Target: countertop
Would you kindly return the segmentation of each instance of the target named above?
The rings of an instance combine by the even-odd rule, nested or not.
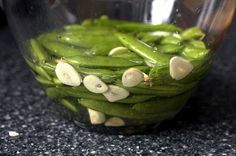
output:
[[[233,31],[234,24],[228,34],[223,44],[218,50],[214,58],[214,62],[213,66],[202,82],[196,94],[191,99],[181,113],[172,121],[162,125],[160,128],[151,133],[143,135],[133,135],[129,136],[100,134],[89,132],[80,128],[60,115],[57,111],[53,109],[54,103],[47,99],[41,87],[37,84],[21,56],[19,52],[12,36],[7,26],[0,28],[0,155],[22,155],[32,156],[51,155],[55,156],[90,155],[186,155],[223,155],[227,156],[236,155],[236,52],[236,32]],[[16,137],[9,137],[9,131],[14,131],[20,134]]]

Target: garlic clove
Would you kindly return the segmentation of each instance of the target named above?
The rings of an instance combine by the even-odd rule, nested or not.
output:
[[[111,56],[119,54],[122,54],[128,52],[128,49],[125,47],[118,47],[114,48],[110,51],[108,55]]]
[[[136,86],[141,83],[144,79],[144,75],[142,71],[139,70],[134,68],[131,68],[127,70],[123,73],[122,80],[122,82],[123,86],[128,87],[132,87]]]
[[[129,96],[129,92],[125,89],[114,85],[109,85],[109,88],[107,92],[103,93],[103,94],[109,102],[114,102],[127,98]]]
[[[60,61],[59,61],[56,66],[55,71],[57,77],[60,81],[62,83],[66,85],[73,86],[78,86],[82,83],[82,79],[80,75],[70,64]]]
[[[105,122],[105,126],[114,127],[118,127],[125,126],[125,122],[120,118],[116,117],[113,117],[109,119]]]
[[[189,61],[180,57],[176,56],[174,57],[172,57],[170,61],[170,76],[174,79],[176,80],[180,80],[184,78],[188,75],[190,74],[194,67],[193,66]]]
[[[164,31],[156,31],[152,33],[153,35],[157,36],[161,36],[165,37],[166,36],[170,36],[172,33]]]
[[[108,87],[102,80],[101,81],[99,77],[93,75],[89,75],[87,76],[83,79],[83,83],[86,88],[91,92],[96,93],[103,93],[107,91],[108,89]]]
[[[104,113],[100,112],[90,109],[88,109],[88,111],[90,119],[91,124],[97,125],[95,124],[100,124],[104,123],[106,119]]]

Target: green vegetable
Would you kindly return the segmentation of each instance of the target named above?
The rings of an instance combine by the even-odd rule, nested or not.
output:
[[[205,36],[205,34],[206,33],[202,32],[202,30],[196,27],[192,27],[194,28],[190,28],[185,30],[181,33],[181,36],[183,40],[196,39],[202,40]]]
[[[152,86],[144,83],[142,83],[135,87],[124,87],[120,82],[116,82],[116,85],[124,88],[130,92],[130,93],[135,94],[136,94],[155,95],[161,97],[169,97],[178,95],[190,90],[191,89],[198,84],[196,83],[198,82],[194,82],[187,84],[177,84],[161,85],[157,84]]]
[[[30,42],[30,46],[31,54],[32,54],[34,59],[40,62],[42,62],[48,60],[50,58],[48,54],[47,54],[43,48],[39,43],[37,40],[33,39],[31,39]]]
[[[172,44],[176,45],[180,45],[182,41],[182,40],[183,39],[172,36],[165,36],[167,37],[163,37],[163,38],[160,42],[160,44],[166,44],[170,45],[168,44],[172,45]]]
[[[198,48],[193,46],[186,46],[183,51],[182,53],[183,55],[184,56],[188,58],[195,59],[201,59],[207,56],[209,52],[209,49],[202,48]]]
[[[204,42],[199,40],[191,40],[191,42],[190,40],[188,44],[193,46],[193,47],[206,49],[207,48]]]
[[[49,80],[51,80],[52,79],[50,75],[41,67],[35,64],[34,64],[27,59],[25,58],[26,63],[31,67],[31,69],[39,75]]]
[[[37,76],[35,77],[37,81],[41,84],[45,86],[54,86],[55,84],[51,81],[47,79],[44,79],[46,78],[39,76]]]
[[[139,112],[144,113],[160,113],[168,111],[172,111],[179,110],[183,107],[191,95],[192,92],[190,91],[186,93],[173,97],[165,98],[161,98],[146,102],[142,103],[137,103],[131,108]]]
[[[59,103],[60,103],[70,110],[74,112],[78,112],[78,107],[77,109],[76,105],[74,101],[65,99],[61,99],[60,101],[59,99]]]
[[[171,54],[175,54],[180,52],[185,48],[183,46],[174,44],[166,44],[164,45],[159,45],[154,48],[158,49],[156,50],[161,52],[164,53]]]
[[[142,63],[144,62],[139,60],[138,62],[136,61],[133,62],[127,59],[118,58],[112,57],[100,56],[88,57],[80,56],[76,56],[74,57],[68,57],[64,59],[67,61],[67,62],[73,64],[71,65],[86,67],[91,67],[98,68],[102,67],[113,68],[131,67],[140,65],[144,64]]]
[[[119,117],[128,118],[126,119],[140,120],[152,118],[156,118],[156,121],[159,121],[167,119],[168,118],[165,118],[170,116],[170,112],[166,112],[151,114],[147,114],[138,112],[132,109],[132,107],[128,105],[122,105],[117,103],[113,103],[98,101],[87,99],[79,99],[78,101],[82,106],[105,113],[105,114]],[[171,115],[174,115],[174,113],[171,113]]]
[[[55,99],[67,97],[82,98],[95,99],[93,100],[107,101],[107,100],[103,95],[99,94],[92,93],[87,90],[83,87],[69,88],[71,87],[60,87],[54,88],[56,87],[46,88],[46,93],[51,99]],[[119,103],[128,104],[132,103],[143,102],[157,96],[153,95],[131,95],[126,99],[118,101]]]
[[[67,57],[76,56],[81,55],[79,56],[91,55],[92,53],[92,52],[86,49],[80,48],[76,48],[72,46],[66,45],[68,44],[59,43],[55,41],[45,40],[41,39],[40,42],[48,51],[51,55],[54,55],[60,57]]]
[[[205,33],[197,27],[192,27],[184,30],[173,24],[165,24],[155,25],[143,23],[109,19],[106,15],[93,19],[86,19],[80,24],[69,24],[64,26],[64,29],[52,31],[41,35],[34,39],[30,39],[27,44],[33,60],[25,59],[27,63],[34,72],[35,77],[38,82],[42,84],[49,98],[57,101],[75,113],[74,114],[82,113],[76,117],[80,120],[86,114],[88,108],[103,113],[112,117],[120,117],[128,126],[131,124],[149,124],[173,118],[181,109],[187,101],[197,86],[199,81],[208,70],[211,64],[210,56],[210,50],[204,42]],[[103,81],[108,87],[109,88],[97,94],[91,92],[86,88],[89,80],[76,87],[67,86],[58,79],[55,70],[59,59],[71,65],[75,70],[74,75],[69,73],[72,78],[75,75],[79,74],[82,79],[87,76],[95,76],[96,80]],[[171,79],[170,70],[170,63],[171,57],[180,57],[191,62],[194,68],[186,77],[180,80]],[[126,98],[115,102],[109,102],[106,95],[120,93],[111,90],[114,85],[120,87],[123,92],[126,92]],[[134,80],[136,83],[131,87],[125,87],[126,80]],[[137,77],[134,76],[134,72],[126,72],[131,68],[138,69]],[[99,89],[100,85],[92,86]],[[174,74],[175,68],[171,68]],[[82,112],[86,109],[86,113]],[[179,74],[181,78],[181,71]]]
[[[146,59],[156,62],[156,63],[161,65],[164,64],[168,64],[169,59],[170,61],[170,56],[166,55],[156,52],[154,48],[153,48],[141,41],[137,39],[136,39],[130,35],[122,34],[123,33],[118,33],[117,36],[120,41],[125,46],[131,50],[132,51],[136,53]]]

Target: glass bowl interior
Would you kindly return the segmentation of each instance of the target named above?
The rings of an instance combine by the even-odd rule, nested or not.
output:
[[[230,24],[234,15],[236,0],[230,0],[113,0],[26,0],[22,1],[16,0],[4,0],[4,7],[9,23],[23,56],[33,72],[36,78],[42,85],[49,97],[65,106],[59,109],[76,122],[79,126],[94,129],[104,128],[108,132],[112,123],[116,124],[111,131],[121,131],[125,133],[130,133],[143,131],[144,125],[153,124],[158,125],[160,121],[171,119],[178,113],[194,91],[203,74],[207,72],[211,62],[212,51],[220,44],[226,31]],[[131,72],[134,80],[140,81],[137,88],[132,88],[135,81],[129,82],[127,78]],[[125,96],[129,98],[114,103],[113,99],[108,98],[116,96]],[[113,57],[114,52],[121,54],[128,51],[128,55]],[[73,55],[79,51],[83,51],[86,55]],[[149,36],[155,34],[153,38],[146,40],[144,36]],[[105,121],[97,124],[98,118]],[[125,127],[117,130],[117,125]],[[190,76],[181,77],[187,72]],[[91,87],[96,81],[99,85]],[[98,53],[104,50],[109,53]],[[107,90],[102,93],[99,89]],[[110,103],[103,101],[107,98]],[[83,80],[83,87],[79,86]],[[122,31],[119,25],[124,26]],[[112,46],[108,51],[107,46]],[[118,82],[122,79],[122,85]],[[63,110],[66,106],[69,110]],[[96,126],[90,126],[90,122]],[[142,81],[137,80],[140,76]],[[132,126],[139,126],[138,129]]]

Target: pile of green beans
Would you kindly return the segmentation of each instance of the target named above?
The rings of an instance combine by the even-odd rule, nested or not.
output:
[[[166,24],[154,25],[142,23],[108,19],[107,15],[96,19],[88,19],[79,24],[66,25],[63,29],[56,30],[42,34],[36,38],[30,39],[27,43],[31,56],[25,59],[27,63],[31,68],[35,75],[36,79],[44,88],[49,98],[57,101],[72,111],[78,113],[88,108],[101,112],[108,116],[120,117],[125,121],[134,121],[134,123],[154,123],[174,117],[181,109],[187,101],[196,87],[203,75],[207,72],[210,65],[210,57],[209,50],[203,40],[205,35],[200,29],[195,27],[183,29],[173,24]],[[62,60],[67,63],[73,66],[78,73],[84,77],[90,75],[95,75],[108,85],[115,85],[126,89],[130,94],[127,98],[114,102],[108,102],[106,98],[101,94],[96,94],[91,92],[82,84],[77,87],[68,86],[59,81],[55,73],[55,70],[58,60]],[[191,62],[194,68],[189,75],[180,80],[173,79],[170,75],[170,59],[177,55]],[[148,79],[133,87],[124,87],[121,81],[123,73],[130,68],[134,68],[144,72]],[[129,50],[127,52],[110,56],[108,52],[117,47],[125,47]]]

